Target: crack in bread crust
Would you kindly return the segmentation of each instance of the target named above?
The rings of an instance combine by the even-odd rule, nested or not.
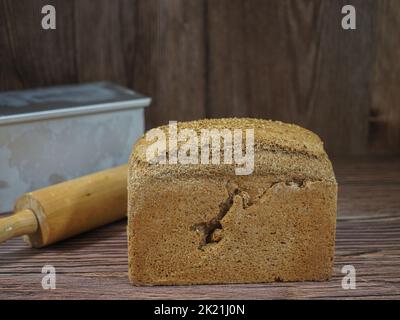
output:
[[[226,190],[228,194],[227,198],[219,204],[219,211],[216,216],[205,222],[195,223],[190,229],[196,232],[201,236],[198,249],[202,251],[205,245],[212,243],[218,243],[223,237],[223,219],[233,207],[235,202],[240,202],[242,210],[245,210],[258,203],[266,194],[269,190],[274,188],[277,189],[282,188],[282,185],[294,189],[305,188],[307,181],[280,181],[272,183],[256,197],[253,198],[236,183],[229,180],[226,185]]]
[[[190,228],[195,231],[201,235],[201,238],[199,246],[199,250],[203,250],[204,246],[210,243],[218,243],[222,238],[221,230],[223,229],[222,221],[225,216],[231,209],[234,203],[235,197],[240,197],[240,201],[242,202],[242,208],[245,209],[249,207],[253,204],[252,200],[249,194],[245,191],[241,190],[238,185],[230,181],[228,181],[226,185],[226,189],[228,196],[224,201],[219,204],[219,211],[217,215],[210,220],[206,222],[197,223]]]

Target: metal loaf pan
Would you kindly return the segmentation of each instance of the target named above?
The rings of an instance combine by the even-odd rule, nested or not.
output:
[[[29,90],[4,92],[0,94],[0,212],[12,211],[15,200],[23,193],[80,176],[122,164],[127,162],[133,143],[144,133],[144,108],[150,104],[151,99],[135,92],[108,82],[99,82],[86,84],[61,86]]]

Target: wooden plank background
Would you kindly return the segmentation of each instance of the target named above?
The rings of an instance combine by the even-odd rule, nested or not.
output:
[[[246,116],[275,119],[299,124],[317,132],[324,140],[329,153],[334,155],[351,154],[400,154],[400,148],[400,17],[400,1],[395,0],[167,0],[0,0],[0,91],[88,81],[109,80],[137,90],[153,97],[154,103],[146,112],[147,127],[151,128],[171,120],[186,120],[209,117]],[[57,29],[52,31],[41,30],[41,9],[46,3],[55,5],[57,12]],[[346,31],[341,28],[341,7],[346,4],[353,4],[357,10],[357,30]]]

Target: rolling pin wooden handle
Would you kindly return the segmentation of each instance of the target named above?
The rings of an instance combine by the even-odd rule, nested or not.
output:
[[[37,231],[38,227],[38,222],[36,217],[34,213],[29,209],[25,209],[14,214],[10,216],[0,219],[0,243],[4,242],[12,238],[24,235],[31,234]]]
[[[127,207],[127,164],[121,166],[88,175],[24,194],[16,201],[15,210],[16,214],[0,219],[0,243],[12,238],[23,235],[26,242],[33,247],[39,248],[79,234],[126,217]]]
[[[25,212],[23,216],[32,216],[27,210],[31,212],[36,220],[36,231],[26,232],[34,229],[34,222],[30,217],[31,225],[26,218],[23,223],[12,220],[15,225],[22,225],[26,227],[24,240],[33,247],[40,248],[107,224],[126,217],[127,207],[127,164],[121,166],[91,174],[24,194],[16,201],[15,210],[19,217],[21,212]],[[8,234],[4,239],[9,238]]]

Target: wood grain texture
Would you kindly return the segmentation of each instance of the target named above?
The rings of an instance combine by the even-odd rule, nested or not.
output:
[[[374,10],[374,1],[349,1],[354,5],[358,8],[358,30],[346,31],[341,28],[341,9],[348,1],[265,1],[224,0],[209,3],[209,79],[210,97],[208,109],[210,117],[235,116],[249,116],[275,119],[299,124],[315,131],[322,137],[328,150],[337,154],[346,153],[364,153],[366,146],[368,105],[370,105],[368,72],[372,67],[373,48],[372,29],[372,17]],[[345,141],[337,135],[340,130],[351,133]],[[352,54],[363,51],[363,55]]]
[[[152,106],[146,112],[146,123],[149,128],[166,123],[170,120],[192,120],[205,117],[205,68],[204,61],[205,57],[204,46],[204,2],[196,0],[171,0],[167,1],[159,1],[154,4],[153,8],[156,19],[151,22],[158,28],[152,28],[146,36],[153,41],[153,50],[149,52],[150,66],[150,74],[143,75],[154,79],[155,83],[152,91],[148,92],[154,99]]]
[[[400,70],[397,62],[400,49],[398,38],[400,19],[399,0],[340,0],[336,1],[314,0],[120,0],[50,0],[0,0],[0,90],[20,89],[66,83],[94,81],[107,79],[154,97],[152,106],[146,110],[146,127],[150,128],[174,120],[182,121],[208,117],[246,116],[275,119],[299,124],[317,132],[323,139],[329,153],[333,155],[354,154],[400,154],[400,148]],[[41,6],[49,3],[55,5],[57,12],[57,31],[45,31],[40,28]],[[357,30],[346,31],[341,28],[341,7],[346,4],[353,4],[357,10]]]
[[[370,152],[377,153],[384,153],[388,150],[398,150],[400,145],[400,92],[399,88],[400,82],[400,66],[398,62],[400,54],[400,43],[398,40],[400,36],[400,2],[395,0],[382,0],[378,2],[376,17],[376,58],[374,64],[374,72],[372,96],[372,104],[370,109],[369,126],[369,142]]]
[[[74,2],[74,26],[76,71],[80,82],[84,82],[95,81],[99,79],[122,83],[127,83],[126,76],[126,72],[123,58],[124,54],[123,46],[124,40],[121,36],[120,10],[121,2],[117,2],[106,0],[80,0]]]
[[[130,285],[127,276],[127,255],[126,222],[122,221],[43,249],[30,249],[19,239],[11,240],[0,247],[0,299],[154,299],[158,298],[173,299],[228,299],[315,298],[400,299],[400,197],[400,158],[358,158],[338,159],[333,162],[339,185],[338,218],[334,273],[333,278],[327,282],[280,283],[247,285],[227,285],[148,287],[134,287]],[[57,289],[52,291],[43,290],[41,286],[41,269],[46,263],[56,267],[57,275]],[[357,281],[355,290],[343,290],[341,286],[342,277],[341,268],[348,264],[355,265]]]
[[[0,28],[2,35],[0,41],[2,45],[0,51],[6,60],[1,59],[0,75],[1,82],[0,89],[6,90],[45,86],[51,84],[71,83],[78,82],[75,63],[74,20],[74,7],[69,3],[61,0],[51,1],[58,9],[57,14],[57,21],[60,27],[52,31],[44,31],[41,27],[41,8],[50,2],[44,0],[23,0],[19,1],[1,0],[0,5]]]

